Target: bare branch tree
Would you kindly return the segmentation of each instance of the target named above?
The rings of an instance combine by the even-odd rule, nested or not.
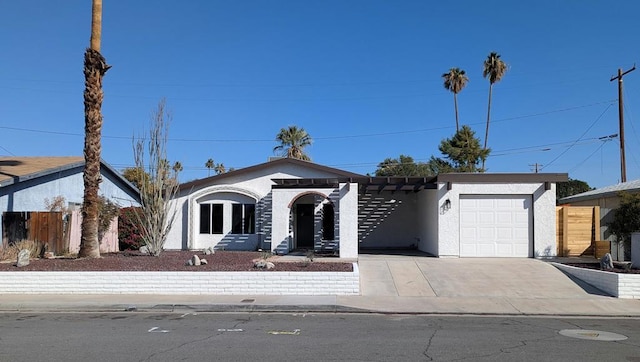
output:
[[[134,141],[134,156],[136,168],[145,170],[149,177],[149,182],[143,182],[140,187],[141,207],[142,212],[138,216],[138,220],[143,233],[142,238],[151,255],[158,256],[162,252],[168,234],[178,211],[171,208],[169,201],[173,199],[178,190],[177,171],[171,167],[167,159],[167,152],[166,148],[168,136],[169,124],[172,118],[170,113],[166,109],[166,103],[163,98],[158,104],[157,109],[151,115],[149,139],[140,138]]]

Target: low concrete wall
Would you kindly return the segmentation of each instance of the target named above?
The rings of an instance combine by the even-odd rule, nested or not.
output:
[[[615,297],[633,299],[640,299],[640,274],[623,274],[584,268],[570,266],[558,263],[552,263],[557,268],[583,281],[592,285],[601,290],[610,294]]]
[[[359,295],[359,270],[355,262],[353,272],[230,272],[0,272],[0,293],[5,294],[155,294],[210,295]]]

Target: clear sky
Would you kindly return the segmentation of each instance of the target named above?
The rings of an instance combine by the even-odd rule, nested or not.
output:
[[[438,153],[438,143],[455,132],[453,95],[444,89],[441,75],[453,66],[465,69],[471,81],[458,97],[461,123],[470,125],[483,140],[489,82],[482,77],[482,63],[491,50],[499,53],[510,68],[502,81],[494,85],[489,145],[493,151],[487,162],[488,172],[532,172],[537,162],[540,172],[565,172],[598,188],[620,181],[619,140],[602,141],[598,138],[618,133],[617,84],[609,81],[619,68],[630,69],[640,57],[639,1],[549,0],[521,1],[261,0],[156,0],[104,0],[102,52],[112,67],[104,78],[103,159],[118,169],[133,165],[132,136],[148,129],[151,113],[164,96],[173,115],[169,136],[169,160],[183,163],[182,182],[208,176],[204,163],[210,158],[229,167],[240,168],[264,162],[273,154],[276,133],[290,124],[305,128],[315,141],[307,150],[314,162],[359,173],[373,173],[381,160],[406,154],[421,162]],[[83,155],[83,54],[90,37],[91,0],[1,1],[0,7],[0,156],[54,156]],[[627,180],[640,179],[640,69],[624,76]]]

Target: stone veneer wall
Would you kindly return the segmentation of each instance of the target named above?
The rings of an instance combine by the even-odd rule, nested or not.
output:
[[[84,272],[0,272],[0,293],[7,294],[150,294],[225,295],[359,295],[359,271],[355,262],[353,272],[280,272],[276,271],[250,272]]]

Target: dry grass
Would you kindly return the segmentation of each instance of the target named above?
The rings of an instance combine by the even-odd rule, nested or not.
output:
[[[11,260],[16,260],[20,250],[26,249],[30,251],[30,257],[37,257],[41,254],[42,248],[42,244],[38,242],[31,240],[21,240],[1,249],[0,250],[0,261]]]

